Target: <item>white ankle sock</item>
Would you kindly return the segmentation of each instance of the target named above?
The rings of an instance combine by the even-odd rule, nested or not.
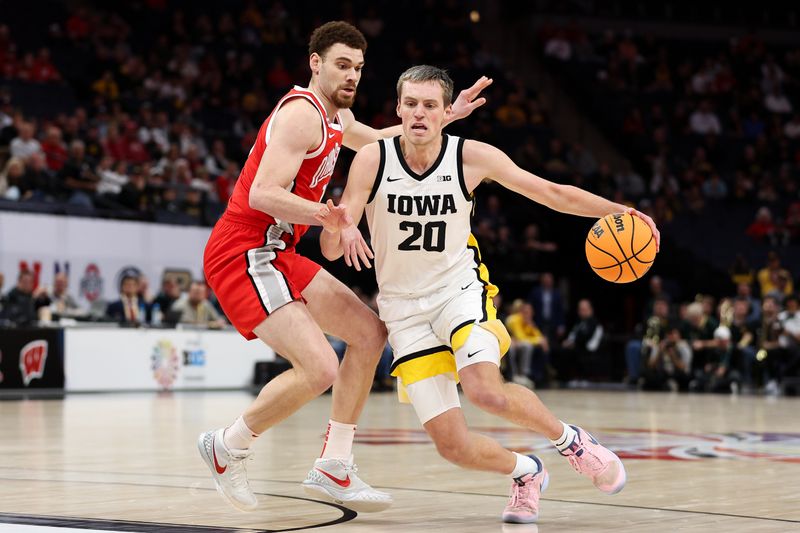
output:
[[[566,450],[576,437],[577,433],[573,428],[566,424],[562,420],[563,430],[562,435],[558,438],[550,442],[556,447],[559,452]]]
[[[231,449],[249,449],[250,445],[259,435],[252,431],[245,423],[242,416],[239,416],[233,424],[225,429],[223,436],[223,440],[226,448]]]
[[[516,465],[510,476],[515,479],[523,476],[529,473],[538,473],[542,468],[541,462],[535,458],[514,452],[516,459]]]
[[[356,428],[355,424],[343,424],[330,419],[321,455],[321,458],[332,458],[344,460],[349,460],[352,454],[352,445]]]

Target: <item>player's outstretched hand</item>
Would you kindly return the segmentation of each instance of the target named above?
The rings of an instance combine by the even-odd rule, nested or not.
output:
[[[340,242],[343,252],[343,256],[347,266],[353,267],[360,272],[362,263],[366,268],[371,268],[370,259],[374,259],[374,255],[365,241],[361,233],[355,225],[351,225],[341,230],[340,237]]]
[[[464,118],[470,115],[476,109],[486,103],[486,98],[482,97],[478,98],[479,94],[494,81],[490,78],[485,77],[487,76],[482,76],[469,88],[461,91],[456,99],[453,103],[450,114],[447,121],[450,122]]]
[[[353,223],[352,219],[348,213],[344,204],[334,205],[333,201],[329,199],[325,204],[321,204],[318,212],[313,216],[322,226],[324,230],[333,233],[340,231]]]
[[[626,213],[639,218],[645,222],[650,228],[652,232],[656,242],[656,248],[658,252],[660,249],[660,233],[657,228],[655,223],[651,217],[633,208],[626,209]]]

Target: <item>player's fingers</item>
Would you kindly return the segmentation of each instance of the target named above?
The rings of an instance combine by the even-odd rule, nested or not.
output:
[[[470,104],[469,105],[470,109],[473,110],[485,104],[487,100],[483,97],[477,99]]]
[[[333,199],[328,199],[326,203],[326,205],[330,210],[334,210],[336,207],[332,200]]]
[[[358,254],[356,250],[355,251],[355,246],[351,246],[349,251],[352,264],[355,269],[360,272],[361,270],[361,266],[358,259]]]
[[[365,252],[365,244],[362,239],[359,243],[358,241],[357,249],[359,258],[366,268],[371,268],[371,264]]]

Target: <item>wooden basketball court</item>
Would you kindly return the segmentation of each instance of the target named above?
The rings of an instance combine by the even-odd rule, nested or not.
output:
[[[218,393],[71,395],[64,399],[0,401],[0,532],[91,530],[165,532],[313,530],[367,532],[450,531],[468,532],[595,531],[800,531],[800,399],[585,391],[542,391],[541,396],[560,418],[583,426],[624,458],[629,483],[618,496],[605,496],[570,468],[545,440],[468,406],[464,408],[470,425],[518,451],[536,451],[550,470],[551,484],[542,501],[539,525],[503,525],[500,520],[510,482],[502,476],[460,470],[441,459],[421,429],[411,407],[398,404],[394,394],[372,394],[360,424],[354,452],[364,480],[394,495],[394,506],[381,514],[357,514],[337,506],[308,499],[299,485],[320,450],[331,396],[319,398],[258,441],[248,471],[261,508],[247,515],[234,510],[218,495],[195,446],[199,432],[229,423],[253,398],[245,393]]]

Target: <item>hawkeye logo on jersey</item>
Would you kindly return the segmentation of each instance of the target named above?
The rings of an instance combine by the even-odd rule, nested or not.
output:
[[[310,188],[315,188],[320,183],[331,176],[333,172],[340,150],[341,146],[337,143],[332,151],[325,158],[321,163],[310,183]]]
[[[406,216],[414,214],[422,216],[429,215],[443,215],[457,212],[453,195],[449,194],[442,195],[422,196],[406,196],[402,195],[388,194],[388,213],[395,213]]]
[[[437,182],[448,182],[452,181],[452,179],[451,175],[438,175],[436,179]]]

